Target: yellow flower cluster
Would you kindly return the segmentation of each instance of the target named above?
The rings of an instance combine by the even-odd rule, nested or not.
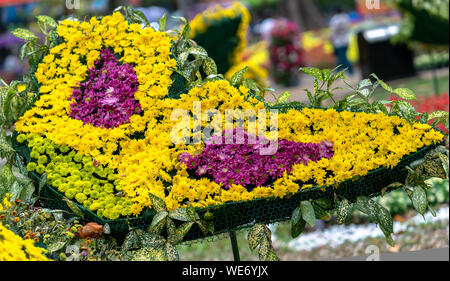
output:
[[[35,246],[33,240],[24,240],[5,227],[0,222],[0,261],[50,261],[44,254],[46,252],[45,249],[41,248]]]
[[[241,57],[247,45],[247,41],[246,37],[248,28],[251,18],[250,14],[248,10],[243,4],[239,2],[235,2],[231,7],[225,8],[219,5],[217,5],[199,14],[189,23],[191,27],[191,38],[194,38],[196,34],[200,34],[205,32],[212,23],[228,18],[235,18],[240,17],[242,18],[238,28],[236,36],[238,40],[238,44],[233,51],[233,55],[230,64],[231,65],[240,63],[242,59]]]

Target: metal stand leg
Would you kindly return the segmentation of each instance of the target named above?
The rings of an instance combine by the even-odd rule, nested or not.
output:
[[[231,243],[234,259],[236,261],[240,261],[240,259],[238,245],[236,237],[236,235],[235,231],[231,231],[229,232]]]

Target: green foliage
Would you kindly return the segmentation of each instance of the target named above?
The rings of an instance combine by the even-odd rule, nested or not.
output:
[[[271,240],[271,232],[269,228],[265,225],[260,223],[256,223],[249,231],[248,236],[249,249],[254,251],[259,245],[258,254],[260,261],[277,261],[280,259],[276,255],[273,248]]]
[[[137,23],[142,25],[145,27],[151,26],[150,25],[147,19],[142,11],[136,10],[131,6],[119,6],[113,10],[115,11],[113,12],[121,12],[125,18],[129,23]]]
[[[33,195],[35,188],[33,182],[25,175],[21,174],[16,166],[12,166],[10,163],[6,163],[1,171],[0,176],[0,202],[6,194],[10,194],[13,201],[14,200],[18,199],[25,202],[33,203],[34,201]]]
[[[122,253],[134,260],[145,260],[149,261],[156,260],[162,260],[173,261],[179,259],[178,253],[175,246],[182,242],[184,238],[194,224],[198,225],[205,235],[213,234],[214,230],[211,214],[201,219],[193,207],[189,205],[185,208],[181,208],[168,212],[165,204],[163,200],[154,194],[149,194],[152,205],[152,209],[156,212],[153,217],[152,221],[146,232],[139,229],[134,229],[129,232],[122,245]],[[178,221],[181,223],[174,223]]]
[[[240,85],[242,80],[243,76],[247,70],[248,68],[246,65],[244,68],[238,71],[232,75],[231,81],[230,81],[233,86],[237,86]]]
[[[7,146],[11,146],[11,138],[6,135],[6,131],[12,131],[14,123],[30,108],[36,99],[36,95],[30,91],[31,83],[24,81],[13,81],[8,85],[0,78],[1,85],[0,88],[0,130],[1,128],[0,137],[0,152],[3,158],[5,153],[11,152],[11,148]]]
[[[351,205],[348,200],[344,198],[345,199],[343,199],[337,203],[337,220],[338,224],[344,224],[348,217],[349,217]]]
[[[332,87],[336,80],[341,79],[345,79],[344,70],[337,72],[337,68],[332,70],[326,69],[321,69],[310,67],[301,67],[298,71],[302,71],[306,74],[314,77],[314,88],[312,92],[305,88],[311,107],[317,108],[322,107],[323,102],[330,99],[336,104],[333,98],[333,91],[339,89],[339,87]]]
[[[336,72],[336,68],[332,70],[307,67],[298,69],[314,78],[313,91],[305,89],[310,105],[299,104],[295,107],[299,109],[306,106],[316,108],[322,108],[325,101],[331,99],[335,104],[331,107],[337,110],[342,110],[361,111],[369,113],[382,113],[401,117],[412,123],[420,116],[419,122],[425,123],[433,119],[436,121],[432,124],[444,123],[448,127],[448,112],[442,111],[433,112],[429,114],[417,112],[413,106],[405,100],[416,100],[417,98],[412,90],[405,88],[392,88],[382,80],[375,74],[371,74],[371,78],[363,79],[355,86],[350,85],[345,79],[344,71]],[[342,88],[333,86],[334,83],[341,78],[351,92],[340,100],[336,102],[333,98],[333,92]],[[374,98],[374,95],[379,86],[387,92],[390,97],[397,96],[403,100],[379,100]],[[270,103],[267,108],[274,108]],[[284,107],[288,108],[289,104]]]
[[[314,208],[310,201],[304,201],[300,202],[300,210],[302,215],[302,219],[312,227],[314,227],[316,222],[315,211],[314,213]]]
[[[180,94],[187,93],[192,87],[200,86],[209,81],[213,81],[219,79],[224,79],[222,74],[218,74],[217,65],[214,59],[211,58],[206,50],[194,41],[189,38],[191,27],[185,18],[177,17],[184,22],[184,27],[182,31],[174,30],[170,30],[166,32],[177,34],[177,38],[172,48],[172,53],[177,62],[177,69],[173,69],[174,73],[172,76],[173,84],[169,89],[169,98],[179,98]],[[164,18],[160,20],[160,25],[165,28],[165,24],[161,24],[165,20]]]
[[[396,0],[397,5],[403,13],[404,18],[399,35],[394,39],[397,41],[414,41],[436,45],[449,45],[449,0]]]

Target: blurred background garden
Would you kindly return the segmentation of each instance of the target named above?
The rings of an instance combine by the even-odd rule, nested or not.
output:
[[[152,25],[157,26],[159,18],[167,14],[167,29],[179,27],[180,21],[173,17],[184,17],[191,22],[193,39],[204,47],[221,68],[219,72],[227,78],[245,66],[249,67],[245,75],[274,90],[264,98],[275,101],[282,92],[290,91],[290,101],[307,101],[308,97],[304,89],[313,89],[313,78],[298,71],[298,67],[334,68],[339,65],[347,67],[346,75],[350,84],[355,84],[374,73],[393,87],[411,88],[419,98],[413,104],[419,112],[431,112],[437,110],[448,111],[449,71],[449,0],[384,0],[376,1],[354,0],[250,0],[240,1],[248,9],[249,15],[243,14],[233,19],[218,21],[205,32],[205,21],[200,17],[219,4],[225,7],[231,7],[233,1],[167,0],[0,0],[0,77],[7,82],[20,79],[22,75],[29,72],[29,66],[19,58],[24,56],[21,46],[25,42],[9,33],[17,27],[39,30],[34,17],[44,14],[59,20],[73,16],[81,18],[108,14],[121,5],[130,5],[141,11]],[[270,225],[273,244],[281,260],[323,260],[366,255],[365,250],[368,245],[379,245],[381,252],[396,252],[448,247],[449,241],[449,189],[448,180],[427,194],[437,213],[436,217],[416,215],[405,192],[399,191],[390,192],[377,200],[394,214],[394,236],[397,246],[391,247],[385,243],[383,233],[362,214],[358,212],[346,226],[338,225],[334,216],[319,222],[296,239],[291,239],[288,225],[284,223]],[[215,238],[207,243],[196,243],[179,247],[181,260],[229,260],[233,258],[228,236]],[[257,256],[248,249],[245,229],[237,234],[242,260],[256,260]],[[342,84],[337,93],[347,94],[346,85]],[[384,98],[385,92],[380,91],[375,97]],[[249,22],[245,29],[240,28],[247,18]],[[0,158],[0,172],[3,167]]]

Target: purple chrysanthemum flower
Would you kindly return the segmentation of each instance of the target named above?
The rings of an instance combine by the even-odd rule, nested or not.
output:
[[[211,176],[216,183],[222,183],[227,190],[233,184],[239,184],[243,186],[263,186],[276,179],[281,177],[285,171],[292,172],[292,165],[301,163],[305,165],[310,161],[317,161],[322,158],[331,158],[334,154],[332,150],[333,143],[326,141],[317,144],[311,143],[299,143],[294,141],[284,140],[278,140],[278,148],[275,154],[271,155],[261,155],[260,150],[269,145],[266,138],[250,135],[241,128],[237,128],[232,131],[224,131],[221,137],[215,137],[220,139],[217,145],[214,141],[205,142],[206,145],[201,154],[193,156],[188,153],[181,154],[179,158],[181,162],[186,164],[189,170],[194,171],[197,176]],[[231,144],[229,139],[233,139]]]
[[[133,97],[138,88],[138,79],[132,65],[128,64],[120,64],[117,58],[113,55],[109,49],[105,49],[100,52],[100,59],[94,63],[96,65],[88,70],[88,77],[86,81],[81,83],[74,87],[73,93],[69,99],[73,101],[70,106],[70,117],[83,121],[84,124],[89,123],[97,127],[112,128],[128,122],[130,117],[134,114],[138,114],[142,111],[139,102]]]

